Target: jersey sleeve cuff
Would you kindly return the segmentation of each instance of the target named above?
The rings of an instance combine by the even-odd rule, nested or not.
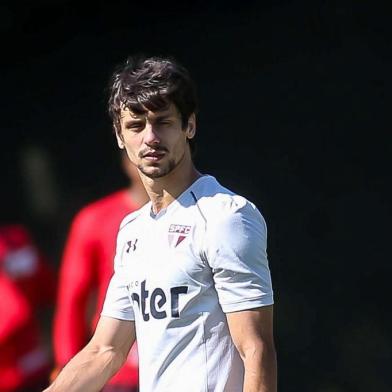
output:
[[[103,316],[117,319],[127,321],[134,321],[135,319],[134,315],[132,314],[117,311],[115,312],[111,311],[107,311],[103,310],[101,313],[101,316]]]
[[[228,313],[233,312],[246,310],[272,305],[274,304],[273,294],[253,299],[247,299],[239,301],[232,303],[221,304],[222,309],[224,313]]]

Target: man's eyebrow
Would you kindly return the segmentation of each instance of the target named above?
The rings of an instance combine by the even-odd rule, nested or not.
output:
[[[159,113],[153,116],[155,117],[151,118],[154,120],[160,120],[172,117],[175,116],[171,113],[169,112],[165,112],[163,113]]]
[[[146,115],[146,113],[144,113],[136,114],[131,112],[125,111],[121,111],[120,116],[121,120],[122,119],[125,117],[131,117],[129,118],[137,120],[139,119],[143,119]]]
[[[123,120],[127,123],[141,122],[145,121],[145,118],[143,117],[139,118],[129,118],[125,120]]]

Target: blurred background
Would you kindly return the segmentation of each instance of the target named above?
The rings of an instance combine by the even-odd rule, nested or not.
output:
[[[130,54],[173,55],[190,70],[198,86],[200,105],[198,124],[196,164],[201,171],[214,175],[226,186],[255,202],[265,216],[269,229],[269,254],[276,299],[276,341],[278,353],[280,391],[344,392],[359,391],[391,391],[391,316],[388,298],[391,277],[390,236],[390,159],[391,155],[390,114],[392,79],[391,13],[385,1],[246,1],[233,3],[220,1],[160,2],[41,0],[26,3],[16,0],[2,2],[0,6],[1,66],[1,161],[0,223],[20,223],[26,226],[54,269],[58,269],[65,240],[73,216],[84,205],[126,184],[106,107],[106,86],[113,68]],[[45,320],[47,343],[50,349],[50,312]]]

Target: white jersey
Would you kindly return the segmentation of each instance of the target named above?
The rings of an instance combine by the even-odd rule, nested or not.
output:
[[[137,338],[139,350],[140,392],[146,392],[242,392],[244,371],[243,364],[229,334],[225,313],[265,306],[274,303],[266,250],[266,226],[262,216],[253,204],[223,187],[211,176],[202,176],[165,209],[154,215],[151,210],[151,203],[126,217],[121,224],[118,236],[114,275],[109,286],[102,315],[124,320],[135,320]]]

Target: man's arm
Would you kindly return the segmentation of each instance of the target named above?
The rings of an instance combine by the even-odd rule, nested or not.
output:
[[[99,321],[94,335],[90,341],[64,368],[51,386],[43,392],[93,392],[100,391],[107,381],[117,372],[124,362],[131,347],[135,340],[135,329],[133,321],[124,321],[102,316]]]
[[[273,336],[273,306],[267,306],[259,308],[243,311],[234,312],[226,314],[231,335],[234,343],[244,363],[245,370],[244,385],[243,392],[277,392],[277,370],[276,355]]]

